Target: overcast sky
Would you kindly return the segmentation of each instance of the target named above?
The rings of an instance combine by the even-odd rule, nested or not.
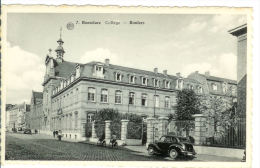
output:
[[[110,63],[130,67],[148,70],[152,71],[154,67],[158,67],[160,72],[167,68],[169,74],[175,75],[179,71],[184,77],[197,70],[201,72],[210,71],[211,75],[233,79],[236,79],[236,38],[229,34],[227,31],[242,24],[246,23],[246,17],[242,15],[177,15],[169,14],[157,15],[147,14],[143,15],[131,14],[126,14],[122,15],[116,14],[20,14],[8,14],[7,21],[7,39],[8,45],[6,58],[7,68],[5,71],[7,79],[7,103],[21,103],[25,101],[29,103],[32,89],[36,91],[42,91],[42,84],[45,71],[44,60],[50,47],[54,52],[57,46],[56,42],[59,37],[59,30],[62,26],[62,36],[65,52],[64,59],[68,61],[84,63],[92,61],[104,61],[105,58],[110,58]],[[75,24],[78,21],[101,21],[102,25],[84,24]],[[120,25],[108,25],[103,23],[106,21],[120,21]],[[76,25],[73,30],[68,30],[66,26],[68,22],[72,22]],[[130,20],[144,22],[142,25],[132,25],[128,24]]]

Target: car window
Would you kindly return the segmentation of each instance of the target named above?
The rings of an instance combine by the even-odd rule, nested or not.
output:
[[[167,143],[171,142],[171,137],[166,137],[164,141],[164,142],[168,142]]]
[[[172,137],[172,141],[173,143],[177,143],[178,142],[176,138],[174,137]]]
[[[159,141],[164,142],[166,137],[164,137],[164,136],[159,139],[161,140]]]

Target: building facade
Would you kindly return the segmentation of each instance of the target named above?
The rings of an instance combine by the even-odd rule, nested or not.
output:
[[[198,95],[202,95],[206,93],[211,93],[203,80],[191,76],[187,78],[182,77],[180,73],[173,75],[168,74],[166,69],[161,74],[156,67],[153,71],[148,71],[111,64],[109,58],[102,62],[91,62],[83,64],[65,61],[64,58],[63,40],[61,38],[57,41],[58,45],[56,51],[56,58],[52,57],[51,50],[47,55],[45,60],[46,70],[43,85],[42,102],[36,103],[32,97],[32,108],[31,115],[36,115],[31,118],[38,118],[34,121],[38,124],[31,124],[31,129],[38,129],[44,133],[50,134],[55,130],[60,130],[70,138],[76,140],[85,140],[85,126],[87,122],[92,122],[94,113],[101,109],[106,108],[111,108],[116,109],[121,113],[133,113],[149,117],[167,116],[175,112],[176,100],[177,92],[185,88],[192,89]],[[227,87],[232,84],[227,81]]]
[[[6,123],[7,129],[8,131],[15,130],[21,130],[25,128],[26,128],[25,118],[26,112],[27,114],[30,110],[30,105],[29,105],[25,103],[21,104],[18,104],[8,108],[6,112],[7,115],[6,115],[8,119],[7,119]]]
[[[229,31],[229,33],[236,37],[237,37],[237,71],[238,91],[238,96],[237,94],[238,100],[238,113],[239,113],[241,118],[245,118],[246,116],[246,101],[247,93],[246,95],[247,81],[247,24],[244,24]]]

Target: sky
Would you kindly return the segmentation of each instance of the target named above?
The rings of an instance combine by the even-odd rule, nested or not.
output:
[[[43,78],[45,71],[44,61],[49,48],[53,50],[52,55],[56,57],[54,51],[58,45],[56,41],[59,39],[61,26],[62,28],[62,38],[64,42],[63,46],[65,50],[64,60],[69,61],[83,63],[94,61],[99,61],[103,62],[107,58],[111,59],[109,63],[124,66],[153,71],[153,68],[157,67],[160,73],[167,68],[169,74],[174,75],[179,72],[185,77],[196,70],[202,73],[209,70],[211,75],[232,79],[236,80],[236,69],[237,39],[228,33],[229,30],[246,23],[246,15],[214,15],[210,14],[204,15],[178,14],[69,14],[13,13],[7,15],[7,49],[5,63],[7,68],[5,69],[7,94],[6,99],[6,103],[15,103],[30,102],[32,90],[38,91],[42,91]],[[101,25],[87,24],[81,24],[83,21],[92,21],[101,22]],[[106,24],[103,23],[107,21],[119,21],[120,25]],[[68,30],[66,26],[71,21],[74,25],[73,30]],[[145,23],[135,25],[129,24],[129,21],[139,21]]]

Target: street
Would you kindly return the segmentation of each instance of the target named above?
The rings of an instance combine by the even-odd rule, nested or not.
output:
[[[161,156],[149,156],[145,150],[144,146],[131,146],[114,148],[97,146],[92,144],[61,141],[59,141],[51,137],[52,136],[37,134],[30,135],[24,134],[14,134],[6,133],[6,160],[68,160],[95,161],[99,160],[106,161],[172,161],[169,157]],[[238,159],[232,158],[221,157],[212,155],[199,155],[191,161],[240,161]],[[192,160],[185,160],[181,159],[180,161],[190,161]]]

